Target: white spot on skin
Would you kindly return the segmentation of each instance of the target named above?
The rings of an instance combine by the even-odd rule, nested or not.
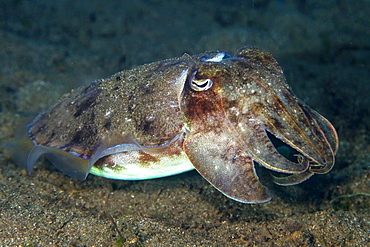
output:
[[[240,123],[238,123],[238,126],[242,132],[245,132],[246,131],[244,127],[244,124]]]
[[[105,117],[106,119],[109,118],[110,114],[111,115],[112,112],[109,108],[109,111],[108,109],[104,115],[104,119]]]
[[[153,122],[155,119],[154,115],[148,115],[145,119],[145,121],[149,122]]]
[[[230,110],[231,112],[236,112],[234,114],[236,115],[234,116],[239,116],[240,114],[239,110],[235,107],[234,107],[230,108]]]
[[[225,52],[224,54],[223,52],[218,54],[214,57],[206,60],[204,61],[213,62],[218,62],[222,61],[222,60],[225,56]]]

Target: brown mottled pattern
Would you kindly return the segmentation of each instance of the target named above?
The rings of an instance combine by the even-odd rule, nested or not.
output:
[[[338,147],[338,140],[334,127],[322,116],[308,107],[296,97],[286,82],[282,69],[271,55],[255,48],[243,47],[232,57],[223,57],[223,53],[215,52],[205,53],[192,56],[186,54],[179,58],[170,59],[141,66],[135,69],[120,72],[107,79],[103,79],[73,91],[65,96],[57,103],[34,119],[29,128],[29,135],[34,144],[64,150],[87,159],[106,148],[108,152],[93,158],[99,160],[93,165],[97,170],[107,168],[118,178],[122,174],[118,170],[124,170],[124,164],[133,164],[140,166],[157,163],[163,158],[181,156],[183,162],[187,162],[184,152],[201,175],[224,194],[238,201],[255,203],[268,201],[270,196],[266,188],[260,184],[254,169],[254,161],[271,170],[294,175],[284,178],[273,178],[277,183],[287,185],[301,182],[316,173],[327,173],[334,164],[334,157]],[[290,160],[279,153],[270,139],[272,136],[293,149],[297,159]],[[138,147],[128,151],[123,147],[109,153],[110,149],[120,144]],[[48,149],[49,157],[53,157],[53,149]],[[73,166],[70,175],[74,173]]]
[[[143,144],[150,142],[162,143],[171,139],[181,131],[183,124],[182,117],[178,105],[178,95],[183,85],[177,78],[194,63],[189,55],[184,55],[184,57],[162,61],[142,66],[132,70],[120,72],[107,79],[103,79],[75,90],[65,96],[56,104],[33,120],[29,130],[30,136],[35,144],[45,146],[56,147],[85,156],[90,157],[102,141],[116,135],[129,135],[134,136],[138,143]]]
[[[252,202],[260,202],[268,200],[267,191],[256,181],[252,160],[256,161],[267,168],[275,171],[297,175],[278,180],[280,184],[298,183],[306,179],[316,172],[321,173],[329,171],[333,165],[338,142],[335,131],[329,122],[306,106],[295,96],[287,83],[280,67],[274,58],[269,54],[256,49],[241,48],[231,59],[227,59],[217,63],[210,62],[199,64],[195,67],[194,79],[198,80],[206,78],[213,80],[213,85],[210,89],[202,91],[192,91],[191,86],[187,83],[181,105],[191,134],[184,144],[185,150],[194,166],[207,180],[224,193],[236,200]],[[279,153],[269,138],[267,131],[273,136],[282,141],[295,150],[299,158],[296,162],[289,160]],[[244,171],[243,175],[237,179],[232,171],[224,172],[225,169]],[[237,190],[246,190],[238,195]],[[246,191],[253,187],[251,191]]]

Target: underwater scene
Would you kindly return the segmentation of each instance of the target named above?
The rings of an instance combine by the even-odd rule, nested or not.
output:
[[[0,5],[0,246],[367,246],[370,242],[370,96],[369,1],[231,0],[187,0],[89,1],[3,0]]]

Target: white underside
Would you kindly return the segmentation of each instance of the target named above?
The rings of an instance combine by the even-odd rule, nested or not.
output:
[[[128,163],[121,163],[117,158],[116,162],[116,166],[114,167],[103,166],[102,168],[98,168],[94,166],[91,168],[90,173],[95,175],[104,177],[112,179],[123,180],[139,180],[152,179],[175,175],[181,173],[189,171],[194,169],[193,165],[189,160],[186,155],[181,155],[174,158],[170,158],[166,157],[161,158],[159,162],[149,162],[144,165],[136,162]]]

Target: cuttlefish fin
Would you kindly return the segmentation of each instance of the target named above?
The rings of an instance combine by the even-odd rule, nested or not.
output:
[[[158,154],[166,151],[171,143],[178,140],[179,136],[176,136],[171,140],[158,145],[146,146],[141,145],[130,135],[123,134],[121,135],[117,134],[105,139],[101,142],[93,153],[91,157],[84,158],[59,148],[37,145],[31,142],[26,131],[22,130],[22,136],[19,136],[16,141],[5,144],[5,146],[12,158],[18,166],[27,170],[29,175],[40,156],[44,155],[46,159],[52,163],[56,168],[66,175],[81,181],[85,180],[93,165],[101,158],[114,154],[124,152],[137,151],[139,150],[149,154]]]
[[[146,147],[141,145],[130,135],[115,135],[114,137],[106,138],[99,146],[90,159],[84,159],[62,150],[50,147],[38,146],[33,147],[30,152],[27,163],[33,164],[37,160],[39,156],[44,155],[58,170],[71,177],[82,181],[85,180],[92,167],[100,158],[118,153],[131,151],[142,150],[148,153],[158,153],[162,152],[168,148],[168,145],[165,145],[157,147]]]
[[[177,135],[172,139],[170,141],[159,144],[158,145],[146,146],[139,144],[131,135],[127,134],[117,134],[107,138],[103,140],[91,158],[91,166],[98,160],[103,157],[114,154],[119,153],[134,151],[142,151],[148,154],[157,154],[165,152],[168,148],[171,143],[176,141],[179,139],[179,135]]]
[[[60,149],[55,148],[36,145],[33,144],[28,137],[18,140],[5,144],[5,147],[8,151],[12,158],[18,166],[27,170],[29,175],[39,157],[43,155],[59,170],[65,174],[71,177],[82,181],[86,179],[91,167],[89,167],[89,161]]]
[[[27,171],[32,169],[33,165],[29,168],[27,167],[27,163],[28,155],[31,150],[34,146],[34,144],[28,139],[30,138],[24,138],[22,139],[13,141],[13,142],[8,143],[4,144],[5,149],[7,150],[13,160],[20,168],[27,169]]]
[[[73,178],[81,181],[85,180],[91,168],[89,164],[89,160],[84,159],[80,157],[75,156],[72,154],[63,150],[55,148],[35,145],[31,150],[28,156],[27,164],[27,168],[28,172],[30,172],[29,168],[32,169],[33,165],[41,155],[44,155],[46,159],[52,163],[58,170],[67,175]]]
[[[209,182],[216,188],[225,195],[230,198],[243,203],[262,203],[270,200],[271,196],[266,188],[260,184],[251,158],[240,148],[236,142],[231,139],[227,129],[221,130],[211,131],[204,133],[199,132],[191,135],[184,141],[184,148],[185,152],[197,171]]]

